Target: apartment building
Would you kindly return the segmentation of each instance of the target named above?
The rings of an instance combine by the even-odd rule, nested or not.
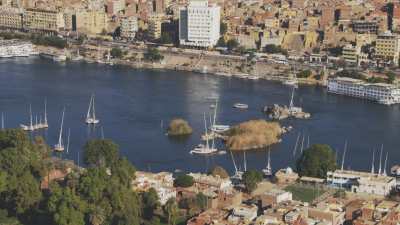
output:
[[[358,59],[360,52],[360,48],[356,47],[358,46],[353,46],[350,44],[345,46],[344,45],[342,52],[342,56],[343,58],[346,62],[354,65],[358,64]]]
[[[182,45],[207,48],[216,45],[220,36],[220,7],[215,5],[209,5],[208,0],[190,0],[188,6],[180,9],[179,37],[180,43]]]
[[[23,27],[23,10],[19,8],[10,8],[6,7],[4,8],[0,8],[0,28],[4,29],[21,30]]]
[[[400,49],[399,36],[395,34],[393,34],[389,31],[387,31],[377,36],[376,42],[376,52],[375,56],[379,59],[392,62],[397,65],[398,64],[399,56]]]
[[[121,19],[121,37],[127,39],[131,40],[135,38],[136,33],[138,30],[138,21],[137,17],[133,17],[126,17]]]
[[[95,34],[99,34],[103,32],[103,30],[107,30],[107,14],[102,11],[82,11],[76,13],[75,18],[75,20],[73,16],[73,26],[77,31],[85,33],[94,35]]]
[[[375,21],[356,20],[352,22],[353,31],[359,33],[368,33],[377,34],[379,26],[378,25],[376,21]]]
[[[26,9],[23,19],[24,23],[24,28],[30,31],[38,32],[51,33],[57,33],[60,29],[64,28],[64,15],[61,13],[56,11],[39,9]]]
[[[161,37],[161,33],[162,21],[163,15],[161,14],[153,14],[149,16],[148,27],[149,34],[150,38],[155,39],[157,39]]]

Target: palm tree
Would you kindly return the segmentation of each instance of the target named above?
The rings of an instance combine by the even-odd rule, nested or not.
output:
[[[164,209],[164,212],[168,218],[168,224],[171,225],[175,225],[176,223],[177,218],[178,214],[178,206],[175,198],[170,198],[166,203],[163,209]]]

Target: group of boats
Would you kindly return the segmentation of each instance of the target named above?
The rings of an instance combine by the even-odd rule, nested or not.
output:
[[[33,119],[31,105],[29,107],[29,121],[30,119],[29,125],[21,124],[20,126],[23,130],[28,131],[34,131],[40,129],[46,129],[49,127],[47,119],[47,102],[45,99],[44,108],[44,118],[43,122],[41,115],[39,121],[37,115],[34,124]],[[68,129],[67,144],[65,148],[63,137],[64,123],[65,111],[65,107],[62,112],[60,128],[59,132],[58,141],[54,146],[54,151],[58,152],[69,151],[70,129]],[[89,125],[92,124],[97,124],[101,121],[96,117],[95,110],[95,97],[96,96],[92,95],[90,100],[88,109],[85,120],[85,123]],[[4,118],[2,113],[2,126],[4,129]]]
[[[220,134],[230,129],[230,125],[220,125],[216,123],[216,119],[218,106],[218,99],[215,99],[214,112],[214,114],[212,120],[210,115],[210,124],[208,127],[206,117],[204,112],[204,118],[205,134],[200,138],[206,143],[202,143],[198,145],[192,150],[191,149],[190,154],[198,154],[202,155],[217,154],[226,154],[226,151],[222,150],[218,150],[215,146],[215,140],[219,135]],[[211,146],[209,142],[209,141],[211,140]]]
[[[32,108],[30,104],[29,108],[29,125],[21,124],[20,125],[21,128],[26,131],[33,131],[41,129],[45,129],[49,127],[47,119],[47,103],[45,99],[44,106],[44,117],[43,115],[44,120],[42,122],[42,116],[39,116],[39,120],[37,114],[35,117],[35,122],[33,122]]]
[[[247,170],[247,164],[246,155],[246,151],[244,151],[243,154],[243,170],[239,169],[237,165],[234,157],[232,152],[230,152],[232,161],[234,166],[235,172],[233,176],[231,178],[234,180],[242,180],[243,175]],[[266,166],[262,171],[265,177],[271,177],[273,174],[271,163],[270,151],[272,150],[268,149],[267,152],[267,164]]]

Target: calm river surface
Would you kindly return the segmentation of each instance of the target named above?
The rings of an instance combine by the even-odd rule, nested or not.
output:
[[[32,113],[42,113],[45,97],[48,104],[49,130],[36,132],[44,136],[51,147],[57,142],[62,107],[66,106],[65,129],[71,129],[71,142],[69,154],[64,153],[63,157],[78,161],[78,153],[89,138],[100,138],[102,127],[105,138],[113,139],[120,147],[120,151],[139,169],[155,171],[179,169],[185,171],[194,171],[205,172],[215,165],[221,165],[232,171],[233,165],[230,155],[202,156],[189,155],[189,151],[200,142],[200,134],[204,132],[203,113],[210,113],[210,104],[214,104],[208,97],[217,96],[220,100],[218,119],[221,124],[235,124],[249,119],[268,118],[260,112],[263,105],[276,103],[287,104],[290,97],[290,89],[276,82],[264,81],[252,81],[182,72],[164,71],[135,70],[131,68],[80,63],[60,64],[38,58],[0,59],[0,112],[4,113],[6,127],[18,127],[20,123],[29,123],[29,104],[32,104]],[[384,150],[389,152],[388,166],[399,163],[400,157],[400,119],[399,106],[384,106],[353,98],[328,94],[322,87],[300,87],[295,94],[295,104],[299,105],[312,114],[312,118],[308,120],[286,120],[282,124],[294,126],[293,131],[283,136],[281,143],[272,147],[271,156],[273,169],[294,165],[293,149],[299,132],[305,134],[305,146],[309,135],[310,143],[325,143],[338,150],[339,158],[346,138],[349,144],[345,164],[346,168],[370,170],[373,147],[377,149],[383,144]],[[168,121],[176,117],[186,118],[194,128],[194,134],[184,141],[170,139],[164,135]],[[101,121],[96,127],[87,127],[84,121],[91,93],[96,94],[96,113]],[[266,166],[266,151],[247,153],[247,162],[248,168],[260,169]],[[238,102],[249,104],[248,111],[239,111],[231,106]],[[242,166],[242,154],[235,154],[236,162]]]

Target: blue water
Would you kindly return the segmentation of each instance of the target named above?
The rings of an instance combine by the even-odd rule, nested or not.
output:
[[[179,169],[185,171],[195,171],[204,172],[216,165],[221,165],[232,172],[233,165],[229,154],[216,156],[195,156],[188,153],[200,141],[200,134],[204,131],[203,114],[211,112],[210,106],[214,102],[207,97],[218,96],[220,100],[218,119],[222,124],[235,124],[249,119],[268,118],[260,112],[263,105],[276,103],[287,104],[290,97],[290,90],[279,83],[267,81],[250,81],[233,78],[227,78],[183,72],[139,70],[124,67],[79,63],[71,63],[61,64],[36,58],[0,59],[0,112],[4,113],[7,127],[17,127],[22,123],[28,123],[29,104],[32,104],[33,113],[42,113],[44,101],[47,97],[49,130],[32,133],[43,135],[52,147],[57,141],[62,109],[66,106],[65,128],[71,130],[71,144],[69,154],[64,153],[61,157],[72,159],[78,162],[78,153],[82,159],[82,149],[86,141],[91,138],[100,138],[103,129],[105,138],[113,139],[120,147],[120,151],[139,169],[155,171]],[[385,106],[358,99],[329,94],[321,87],[301,86],[295,94],[295,104],[299,105],[312,114],[312,118],[308,120],[288,120],[281,123],[285,125],[292,125],[295,129],[282,137],[282,143],[272,146],[271,155],[273,169],[294,165],[293,149],[299,132],[305,134],[305,147],[309,136],[310,143],[327,143],[337,150],[340,159],[345,140],[349,141],[345,164],[346,168],[369,170],[371,165],[372,149],[384,145],[384,150],[389,152],[388,166],[393,165],[400,159],[399,106]],[[168,138],[164,133],[169,120],[179,116],[189,121],[195,132],[185,140],[176,140]],[[101,121],[96,127],[88,127],[84,121],[91,93],[96,94],[96,113]],[[248,168],[261,169],[266,165],[266,151],[247,153]],[[248,111],[239,111],[231,106],[237,102],[249,104]],[[242,165],[242,154],[238,152],[235,156],[237,164]],[[218,143],[218,147],[223,147],[222,143]]]

